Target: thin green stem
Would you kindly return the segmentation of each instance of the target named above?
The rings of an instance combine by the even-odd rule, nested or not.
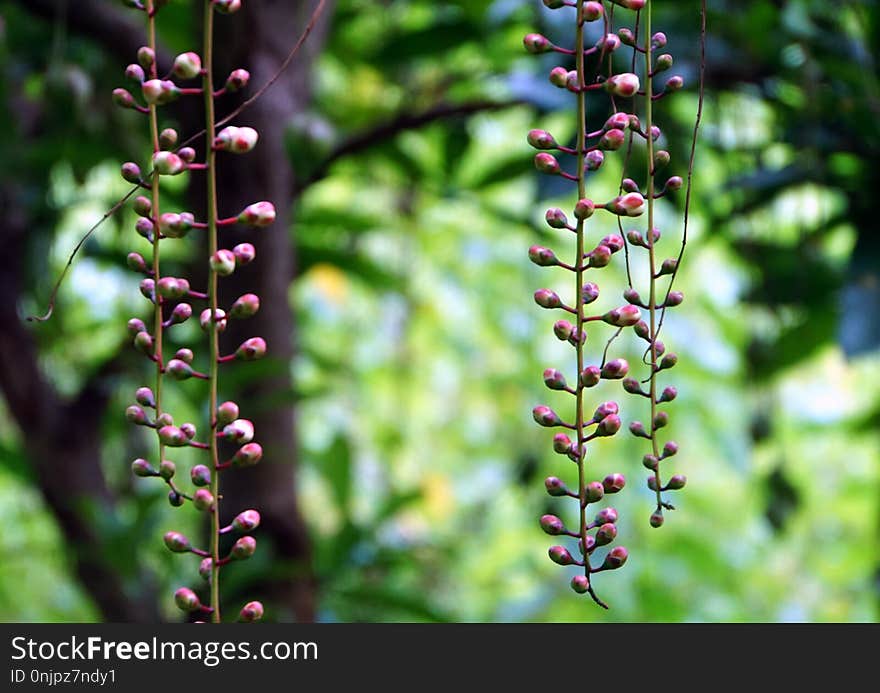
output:
[[[221,621],[219,582],[220,562],[219,550],[220,536],[219,505],[220,501],[219,486],[219,456],[216,432],[217,390],[219,363],[219,329],[215,319],[218,310],[217,273],[209,268],[208,292],[211,315],[210,339],[209,406],[210,428],[211,481],[210,488],[214,501],[211,516],[210,550],[212,561],[210,588],[211,592],[211,621],[217,623]],[[209,253],[213,255],[217,250],[218,211],[216,173],[216,153],[213,147],[216,129],[215,116],[213,72],[213,6],[210,0],[206,0],[204,13],[203,84],[205,104],[206,132],[207,223],[208,227]]]
[[[659,451],[654,422],[657,411],[657,349],[656,345],[657,327],[657,299],[656,258],[654,244],[655,201],[653,120],[652,31],[652,0],[647,1],[645,7],[645,110],[645,128],[647,135],[647,207],[648,219],[647,244],[649,253],[650,273],[649,314],[650,356],[650,420],[652,451],[655,458],[659,458]],[[655,471],[657,510],[662,508],[660,472],[659,465]]]

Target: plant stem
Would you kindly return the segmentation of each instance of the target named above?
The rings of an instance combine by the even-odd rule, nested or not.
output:
[[[650,424],[652,449],[654,457],[659,459],[659,451],[654,422],[657,411],[657,350],[656,346],[657,336],[657,315],[656,300],[657,296],[656,261],[654,245],[654,208],[655,204],[654,159],[653,120],[652,31],[652,0],[647,0],[645,8],[645,89],[647,148],[647,200],[648,222],[647,241],[650,265],[649,326],[651,366],[649,395],[651,404]],[[654,473],[656,484],[656,498],[658,511],[662,507],[660,471],[658,466]]]
[[[217,387],[219,364],[219,329],[215,318],[218,307],[217,282],[217,273],[209,267],[208,295],[211,314],[210,343],[209,403],[211,472],[210,489],[215,502],[211,511],[210,550],[212,561],[210,586],[211,592],[211,622],[219,623],[221,619],[219,588],[220,557],[219,552],[220,535],[219,506],[219,464],[218,443],[216,435]],[[203,84],[205,104],[206,131],[207,215],[209,254],[213,255],[217,250],[218,212],[216,174],[216,153],[213,147],[216,127],[215,120],[213,70],[213,6],[210,0],[205,0],[203,64],[204,72]]]
[[[154,393],[156,418],[162,414],[162,391],[164,364],[163,353],[163,300],[156,290],[154,297],[154,327],[153,332],[156,369],[156,377]],[[160,269],[160,235],[158,229],[158,221],[160,214],[160,174],[153,169],[150,180],[152,210],[151,214],[154,224],[152,247],[152,263],[153,279],[156,286],[161,278]],[[148,19],[148,45],[155,55],[157,46],[156,35],[156,21],[154,9],[154,0],[147,0],[146,8]],[[149,106],[149,114],[153,153],[160,151],[159,138],[158,107],[154,104]],[[160,465],[164,457],[164,445],[159,438],[158,452]],[[157,66],[155,60],[151,67],[151,78],[157,78]]]

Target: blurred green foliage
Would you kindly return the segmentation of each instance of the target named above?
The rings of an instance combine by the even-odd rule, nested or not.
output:
[[[551,317],[532,304],[531,292],[556,279],[529,264],[525,250],[534,243],[560,243],[540,221],[547,206],[572,204],[566,192],[536,178],[524,133],[545,126],[562,138],[572,133],[571,117],[544,78],[546,65],[522,55],[520,37],[537,27],[552,36],[558,21],[535,0],[453,2],[340,0],[317,71],[314,109],[290,126],[289,153],[304,179],[341,142],[400,114],[487,99],[523,101],[506,109],[432,122],[340,159],[297,199],[294,229],[302,275],[290,288],[299,323],[300,353],[292,367],[302,450],[301,498],[316,546],[321,618],[330,621],[633,621],[866,621],[876,618],[880,481],[880,303],[873,191],[877,186],[877,8],[874,2],[832,4],[807,0],[711,3],[709,79],[702,144],[697,157],[690,241],[679,285],[688,300],[668,318],[664,342],[682,357],[669,380],[679,387],[669,434],[683,446],[674,464],[690,481],[662,530],[651,530],[638,441],[622,435],[595,445],[593,473],[626,472],[631,486],[614,501],[621,512],[620,535],[632,554],[626,568],[596,584],[613,609],[605,613],[570,591],[563,570],[549,562],[537,517],[560,506],[543,494],[543,476],[572,474],[529,415],[533,404],[554,401],[541,384],[541,370],[571,360],[550,333]],[[104,97],[122,70],[96,46],[56,25],[32,22],[16,3],[0,2],[3,99],[15,85],[51,119],[39,140],[1,140],[0,172],[28,186],[40,243],[56,273],[79,234],[126,190],[115,177],[117,163],[143,144]],[[7,620],[91,620],[97,614],[71,573],[53,518],[44,509],[8,415],[0,418],[0,512],[14,531],[0,534],[0,618]],[[74,394],[87,373],[124,342],[124,324],[136,303],[135,281],[122,267],[132,241],[130,218],[123,214],[90,242],[64,290],[59,318],[38,330],[45,366],[63,393]],[[131,537],[157,537],[171,515],[152,487],[129,480],[126,461],[145,444],[116,415],[137,378],[122,374],[104,429],[107,475],[128,495],[123,525],[104,529],[119,536],[120,570],[154,570],[162,584],[172,585],[185,569],[153,543]],[[678,69],[695,86],[698,63],[698,1],[659,3],[656,25],[667,30]],[[684,172],[696,98],[692,89],[659,106],[676,172]],[[37,275],[22,310],[35,311],[51,277]],[[662,228],[680,228],[681,204],[660,205]],[[616,172],[610,168],[593,185],[612,190]],[[605,384],[595,401],[620,396],[619,387]],[[186,22],[167,43],[184,46]],[[199,407],[179,389],[180,410]],[[602,279],[623,286],[619,268]],[[678,252],[671,231],[663,251]]]

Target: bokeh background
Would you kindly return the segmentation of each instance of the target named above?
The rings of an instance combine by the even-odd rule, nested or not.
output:
[[[549,562],[537,517],[560,506],[542,491],[546,474],[571,475],[572,466],[549,449],[549,432],[531,423],[531,407],[548,399],[540,371],[569,357],[551,334],[552,316],[534,305],[530,294],[549,279],[525,257],[530,244],[567,242],[542,224],[543,209],[573,204],[568,190],[537,177],[524,134],[541,125],[564,139],[573,133],[570,98],[545,81],[556,59],[524,55],[521,36],[536,29],[564,42],[571,11],[548,12],[538,0],[335,0],[289,71],[239,122],[257,126],[270,146],[236,179],[221,179],[221,206],[273,198],[283,221],[259,239],[255,272],[236,274],[237,289],[259,287],[265,308],[248,329],[268,335],[275,359],[231,374],[224,394],[239,397],[270,452],[264,465],[228,479],[229,507],[261,507],[267,517],[256,558],[229,571],[224,587],[228,604],[263,596],[274,620],[351,621],[874,621],[880,608],[880,248],[876,209],[880,148],[878,3],[813,0],[710,0],[705,112],[695,171],[690,240],[679,282],[687,301],[667,319],[664,342],[681,357],[669,380],[680,388],[669,430],[683,448],[673,463],[690,481],[661,531],[647,526],[651,509],[638,440],[622,434],[597,446],[595,475],[623,470],[631,484],[615,501],[630,562],[596,584],[613,609],[604,613],[569,589],[567,571]],[[197,513],[170,508],[159,485],[129,477],[130,460],[151,450],[151,438],[124,423],[123,411],[148,369],[127,342],[125,320],[148,310],[124,256],[146,243],[133,232],[133,211],[120,211],[89,240],[62,289],[54,319],[34,327],[22,318],[43,309],[52,284],[78,239],[127,189],[117,168],[149,151],[142,119],[113,107],[109,96],[142,39],[138,14],[101,0],[0,0],[0,518],[0,619],[7,621],[177,620],[170,592],[198,582],[193,561],[166,553],[160,535],[171,528],[199,534]],[[316,3],[250,0],[218,38],[223,66],[252,68],[256,85],[268,78],[297,38]],[[657,106],[675,171],[685,172],[699,67],[699,2],[657,0],[654,25],[664,31],[688,89]],[[172,0],[159,24],[166,55],[193,48],[199,3]],[[204,416],[198,385],[173,388],[180,421]],[[177,250],[169,265],[197,277],[202,252],[195,242]],[[661,217],[671,240],[680,229],[683,194],[662,202]],[[177,178],[166,199],[198,209],[198,195]],[[167,113],[183,134],[197,131],[196,115],[182,107]],[[601,274],[602,286],[623,281],[619,267]],[[594,184],[614,185],[612,166]]]

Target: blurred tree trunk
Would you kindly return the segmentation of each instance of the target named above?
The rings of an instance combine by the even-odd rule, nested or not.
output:
[[[234,215],[250,203],[271,200],[277,208],[277,222],[267,230],[221,230],[220,247],[231,248],[239,242],[251,242],[257,250],[257,261],[220,281],[220,305],[230,305],[238,296],[252,291],[261,297],[261,309],[253,319],[232,322],[221,338],[221,351],[230,353],[247,337],[262,336],[269,345],[269,357],[257,364],[230,364],[221,371],[221,398],[238,400],[243,416],[252,420],[265,455],[258,467],[224,474],[222,511],[226,521],[245,508],[257,508],[264,520],[257,535],[261,552],[267,552],[272,574],[260,576],[258,584],[251,583],[238,601],[266,595],[273,619],[311,621],[315,615],[315,583],[309,537],[296,499],[297,444],[290,368],[295,351],[295,322],[288,298],[296,267],[291,229],[292,201],[295,177],[284,148],[285,132],[295,115],[307,108],[311,95],[311,65],[322,46],[330,10],[329,3],[320,22],[289,68],[267,92],[231,124],[253,126],[261,136],[255,151],[245,156],[221,155],[218,160],[218,185],[221,216]],[[242,66],[252,73],[250,95],[274,75],[308,22],[318,0],[250,0],[234,18],[217,22],[216,80],[223,80],[231,70]],[[218,118],[231,111],[238,102],[233,96],[219,102]],[[203,185],[192,186],[197,208],[204,208]],[[227,593],[226,614],[241,606]]]

